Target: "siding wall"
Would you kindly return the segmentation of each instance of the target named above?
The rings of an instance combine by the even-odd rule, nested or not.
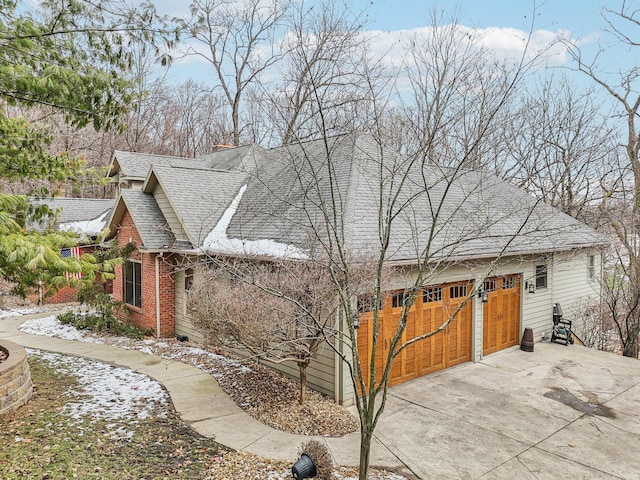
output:
[[[308,386],[313,389],[335,398],[335,369],[336,363],[334,351],[327,345],[323,345],[307,369],[307,378]],[[176,335],[187,335],[190,340],[199,343],[206,343],[206,335],[199,331],[193,324],[187,313],[184,275],[184,271],[176,271],[175,276],[175,303]],[[296,380],[300,379],[297,366],[291,362],[287,362],[280,364],[275,364],[263,361],[262,363],[275,369]],[[235,349],[234,353],[245,356],[241,351]]]
[[[205,337],[202,332],[195,328],[191,320],[188,315],[187,308],[185,285],[185,270],[177,270],[175,273],[176,288],[175,289],[175,308],[176,330],[176,335],[184,335],[188,337],[190,341],[202,344],[205,344]]]
[[[583,329],[583,320],[575,308],[586,301],[592,301],[598,298],[600,286],[599,282],[601,267],[601,254],[599,250],[592,250],[573,255],[565,254],[556,256],[554,264],[554,283],[552,305],[560,302],[564,317],[573,321],[572,329],[579,334]],[[594,268],[595,278],[589,278],[589,265],[588,260],[590,255],[594,257],[595,263]],[[550,307],[549,317],[552,318],[552,307]]]
[[[170,203],[166,194],[160,185],[156,185],[153,191],[153,196],[157,203],[171,230],[176,236],[176,240],[188,240],[187,236],[178,217]]]
[[[307,369],[307,377],[308,387],[330,396],[331,398],[335,398],[335,381],[335,355],[333,351],[327,344],[320,346],[320,349]],[[270,362],[262,361],[260,363],[267,365],[297,381],[299,378],[299,373],[297,365],[291,362],[287,362],[280,364],[275,364]]]

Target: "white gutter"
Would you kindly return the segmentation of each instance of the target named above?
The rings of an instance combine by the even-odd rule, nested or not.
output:
[[[160,304],[160,286],[159,263],[159,259],[160,255],[155,255],[155,283],[156,305],[156,337],[160,339],[160,311],[161,313]]]

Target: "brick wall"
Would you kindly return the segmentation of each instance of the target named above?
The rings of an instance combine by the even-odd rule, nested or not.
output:
[[[127,306],[129,318],[133,324],[141,328],[150,329],[157,333],[156,286],[156,253],[146,253],[135,250],[130,257],[131,260],[141,262],[141,307]],[[158,265],[160,292],[160,337],[175,337],[175,285],[171,258],[166,256],[159,258]],[[137,246],[142,244],[142,241],[129,212],[125,212],[118,230],[118,245],[123,246],[130,242]],[[123,267],[119,265],[116,269],[113,285],[113,296],[115,300],[124,302],[124,284]]]
[[[77,300],[78,287],[73,287],[67,285],[50,294],[45,294],[42,300],[44,304],[55,304],[76,302]],[[34,303],[39,303],[40,297],[38,290],[32,290],[27,297]],[[103,285],[106,293],[111,294],[112,292],[112,281],[108,280]],[[91,253],[96,250],[96,246],[90,246],[86,247],[82,247],[81,252],[82,254],[87,253]],[[100,282],[100,273],[97,274],[96,283]]]

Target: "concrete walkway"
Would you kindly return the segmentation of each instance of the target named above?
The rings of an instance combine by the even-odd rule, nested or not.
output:
[[[211,375],[193,366],[133,350],[128,350],[112,346],[27,334],[18,330],[19,325],[30,319],[54,315],[56,311],[36,314],[0,319],[0,339],[4,338],[25,347],[90,358],[129,369],[147,375],[164,385],[170,396],[176,410],[183,420],[199,433],[233,449],[251,453],[268,458],[294,462],[298,457],[298,447],[311,438],[326,442],[337,465],[359,465],[359,431],[340,437],[310,437],[283,432],[262,424],[243,411],[222,389]],[[397,457],[376,439],[372,449],[371,465],[391,470],[411,477],[411,473]]]
[[[532,354],[513,348],[490,356],[479,363],[469,363],[391,388],[385,412],[377,427],[371,463],[413,478],[428,479],[590,479],[640,479],[640,361],[577,346],[537,343]],[[211,376],[194,367],[139,352],[108,346],[25,334],[18,330],[19,323],[42,314],[0,320],[0,336],[24,346],[91,358],[129,368],[158,380],[166,387],[177,411],[196,431],[232,448],[271,458],[294,462],[297,457],[297,449],[308,437],[289,434],[269,428],[244,413],[221,389]],[[359,437],[358,432],[337,438],[323,437],[337,464],[358,465]]]

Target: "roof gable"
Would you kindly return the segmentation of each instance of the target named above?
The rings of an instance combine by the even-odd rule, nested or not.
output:
[[[115,236],[118,228],[124,216],[124,213],[128,211],[132,218],[143,244],[141,248],[149,250],[160,250],[172,247],[175,243],[175,237],[168,226],[166,220],[153,196],[149,195],[137,190],[124,190],[117,200],[115,207],[108,221],[108,226],[110,231],[108,238]]]
[[[209,233],[215,226],[246,180],[247,175],[241,172],[235,172],[195,168],[172,165],[154,165],[148,179],[153,178],[165,194],[182,227],[193,245],[201,245]],[[144,192],[150,193],[150,182],[145,182]]]

